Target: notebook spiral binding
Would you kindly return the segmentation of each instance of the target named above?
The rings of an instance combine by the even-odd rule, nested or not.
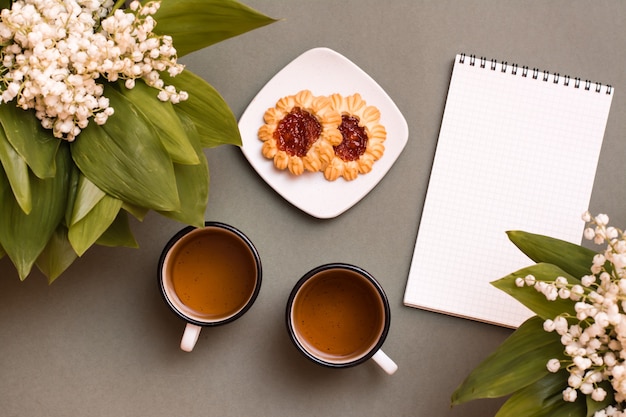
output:
[[[581,78],[572,78],[568,75],[561,76],[559,73],[554,73],[536,68],[531,69],[527,66],[520,67],[516,64],[509,64],[505,61],[499,62],[493,58],[489,60],[483,56],[478,58],[474,55],[468,55],[461,53],[459,61],[462,65],[467,61],[470,66],[478,65],[482,68],[488,68],[493,71],[498,70],[498,63],[500,63],[500,71],[504,73],[508,71],[513,75],[519,74],[523,77],[531,77],[536,80],[541,80],[547,83],[551,78],[553,84],[557,84],[561,83],[566,87],[571,84],[576,88],[583,88],[588,91],[594,91],[599,94],[603,89],[607,95],[612,94],[612,86],[588,80],[581,80]]]

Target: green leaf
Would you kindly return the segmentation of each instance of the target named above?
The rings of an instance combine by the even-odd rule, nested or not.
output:
[[[116,218],[122,205],[122,201],[111,196],[105,195],[81,220],[73,224],[69,227],[68,238],[72,246],[78,255],[82,256],[86,250],[94,244],[102,234],[106,231]]]
[[[73,214],[74,204],[76,199],[76,195],[78,191],[78,186],[79,180],[82,174],[70,156],[70,160],[69,160],[71,167],[69,177],[68,188],[68,192],[66,205],[66,209],[63,220],[65,225],[71,224],[71,219]]]
[[[116,246],[121,246],[137,248],[138,245],[129,226],[128,215],[125,211],[120,210],[116,218],[106,231],[100,236],[96,242],[99,245],[115,247]]]
[[[128,202],[124,202],[122,206],[122,210],[123,209],[128,213],[134,216],[137,220],[142,221],[145,217],[149,211],[149,209],[142,207],[130,204]]]
[[[84,217],[93,209],[100,200],[106,196],[106,193],[99,188],[85,176],[79,173],[77,187],[72,209],[72,214],[68,223],[70,226],[81,220]]]
[[[190,144],[186,134],[175,111],[172,103],[168,102],[163,102],[157,99],[158,90],[149,86],[139,79],[133,89],[121,88],[122,93],[142,114],[145,120],[151,123],[166,149],[174,162],[181,164],[190,164],[194,165],[200,162],[192,145]]]
[[[574,303],[572,300],[559,298],[553,301],[548,301],[544,295],[533,287],[526,286],[522,287],[516,287],[515,280],[519,277],[523,278],[529,275],[533,275],[537,280],[550,282],[561,276],[567,279],[570,285],[580,284],[580,280],[570,275],[555,265],[544,263],[540,263],[522,269],[491,283],[494,286],[510,295],[523,304],[544,320],[549,319],[553,319],[557,316],[563,313],[569,314],[575,317]]]
[[[150,124],[146,122],[135,106],[112,88],[107,88],[105,93],[116,112],[101,126],[91,122],[71,145],[72,155],[76,164],[86,177],[108,194],[131,204],[151,209],[170,211],[179,209],[180,205],[172,161]]]
[[[209,178],[208,164],[197,137],[197,130],[192,121],[187,117],[181,114],[181,119],[200,162],[198,165],[186,165],[174,164],[174,168],[176,176],[177,185],[181,201],[181,207],[178,211],[161,212],[159,213],[165,216],[193,226],[200,227],[204,226],[204,216],[208,200]]]
[[[593,417],[594,413],[597,411],[604,409],[610,405],[615,405],[614,390],[610,382],[606,380],[604,380],[597,385],[603,389],[608,393],[603,401],[596,401],[592,399],[590,395],[586,396],[586,400],[587,412],[586,417]]]
[[[452,406],[480,398],[494,398],[508,395],[539,380],[549,373],[546,367],[547,362],[553,358],[564,358],[563,347],[557,334],[545,332],[543,328],[543,320],[535,316],[525,322],[490,355],[478,366],[471,373],[452,395]]]
[[[563,401],[562,392],[567,386],[568,372],[564,370],[557,373],[550,373],[533,384],[521,389],[509,398],[500,409],[495,417],[586,417],[586,409],[585,400],[579,397],[574,403]]]
[[[30,181],[32,196],[32,210],[28,215],[23,212],[14,198],[6,179],[0,183],[0,238],[0,243],[15,266],[19,276],[23,280],[29,274],[35,261],[43,250],[62,219],[65,212],[71,166],[68,145],[59,147],[56,157],[56,177],[41,179],[31,174]],[[6,178],[3,173],[2,178]]]
[[[42,127],[33,110],[27,111],[17,108],[13,102],[0,105],[0,123],[4,129],[7,138],[9,142],[15,150],[26,162],[36,176],[40,178],[49,178],[54,176],[56,171],[55,164],[55,155],[59,147],[62,140],[54,137],[50,130],[46,130]]]
[[[233,37],[254,29],[267,25],[276,21],[243,4],[233,0],[164,0],[154,17],[157,23],[154,32],[161,35],[170,35],[173,39],[173,43],[179,57],[229,38]]]
[[[0,0],[0,8],[4,9],[5,8],[10,8],[12,0]]]
[[[28,166],[22,157],[17,153],[13,147],[8,141],[3,129],[0,127],[0,161],[10,184],[14,197],[21,208],[26,214],[30,213],[32,206],[32,200],[28,170]]]
[[[178,90],[186,91],[190,94],[188,100],[175,104],[174,109],[179,115],[183,114],[191,119],[197,127],[201,143],[203,148],[209,148],[224,144],[229,144],[241,146],[241,138],[237,121],[230,108],[221,95],[208,83],[201,78],[186,69],[180,74],[173,78],[165,73],[160,74],[166,85],[173,85]]]
[[[535,262],[539,263],[542,262],[554,264],[562,269],[571,275],[579,278],[590,273],[590,269],[595,252],[582,246],[561,240],[546,236],[519,231],[509,231],[507,234],[510,240],[524,253]]]
[[[66,226],[60,223],[55,231],[50,238],[46,246],[39,256],[36,261],[36,265],[41,272],[47,277],[50,285],[57,278],[75,261],[78,256],[70,244],[68,238],[68,232]]]

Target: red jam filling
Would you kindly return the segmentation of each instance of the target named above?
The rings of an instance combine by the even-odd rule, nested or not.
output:
[[[273,134],[277,142],[277,147],[291,156],[304,157],[307,153],[313,144],[320,136],[322,128],[318,120],[308,112],[298,107],[294,107],[278,124],[276,129]]]
[[[359,119],[352,116],[342,115],[342,122],[338,129],[341,133],[343,137],[343,141],[338,145],[334,147],[336,155],[345,161],[353,161],[359,159],[361,155],[365,152],[367,145],[368,138],[364,128],[359,125]]]

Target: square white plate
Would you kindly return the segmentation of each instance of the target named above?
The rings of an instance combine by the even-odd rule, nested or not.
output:
[[[343,213],[357,203],[374,188],[390,169],[406,145],[408,138],[408,127],[405,119],[395,104],[383,89],[366,73],[342,55],[328,48],[314,48],[302,54],[277,73],[259,92],[244,112],[239,122],[239,127],[242,138],[242,152],[252,166],[267,183],[286,200],[303,211],[317,218],[333,218]],[[327,181],[321,172],[306,172],[299,176],[294,176],[287,170],[282,171],[275,168],[272,160],[264,157],[261,152],[262,142],[258,137],[258,129],[264,124],[263,115],[268,108],[274,107],[277,101],[284,96],[292,95],[307,88],[315,95],[329,95],[335,93],[347,95],[359,92],[368,105],[375,105],[380,110],[381,116],[380,123],[386,128],[387,134],[384,156],[373,164],[372,171],[351,181],[340,178],[335,181]]]

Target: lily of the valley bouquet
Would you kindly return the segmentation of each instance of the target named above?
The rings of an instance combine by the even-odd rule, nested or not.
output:
[[[525,322],[493,353],[470,374],[452,396],[452,404],[458,404],[475,399],[510,396],[497,413],[497,417],[557,417],[562,416],[579,417],[625,417],[626,412],[626,237],[623,231],[611,226],[606,215],[591,216],[587,211],[582,218],[588,223],[584,233],[585,238],[607,247],[599,252],[549,237],[521,232],[509,232],[510,239],[537,264],[518,271],[493,283],[498,288],[506,292],[537,314]]]
[[[35,265],[52,281],[93,244],[116,246],[137,246],[129,225],[128,214],[142,220],[149,209],[189,225],[203,225],[208,196],[209,174],[203,149],[225,144],[241,145],[241,141],[235,117],[219,93],[205,81],[184,68],[178,61],[180,57],[220,41],[275,21],[233,0],[161,0],[157,1],[91,0],[0,0],[0,222],[0,257],[7,255],[23,280]]]

